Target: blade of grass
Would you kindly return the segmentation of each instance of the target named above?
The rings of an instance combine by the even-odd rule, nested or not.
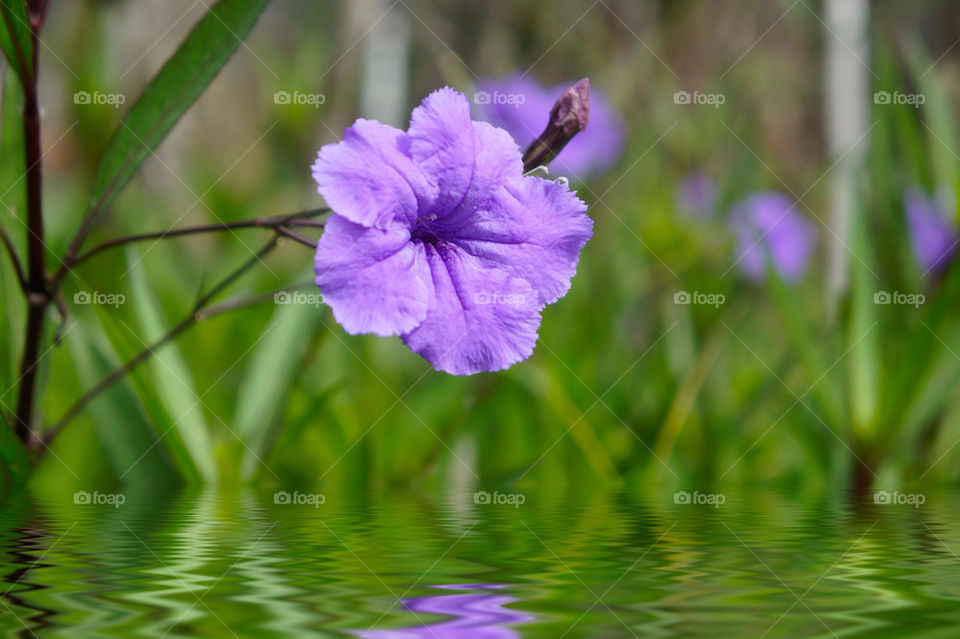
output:
[[[935,71],[931,70],[932,63],[921,42],[911,40],[906,47],[908,60],[916,85],[924,99],[922,110],[929,140],[928,145],[935,185],[953,185],[957,175],[958,161],[955,154],[958,147],[958,138],[954,119],[955,109]]]
[[[246,444],[243,466],[243,474],[247,479],[259,468],[259,459],[266,455],[268,445],[274,438],[273,430],[277,427],[277,418],[286,402],[286,395],[295,378],[306,336],[311,335],[318,323],[323,310],[307,304],[280,304],[265,329],[266,333],[251,355],[247,373],[240,386],[238,393],[239,399],[233,421],[236,433]]]
[[[860,441],[871,442],[877,431],[879,392],[882,382],[881,376],[882,372],[878,356],[878,305],[876,301],[877,281],[867,264],[876,264],[871,246],[865,208],[858,203],[853,206],[854,213],[850,227],[850,249],[859,259],[851,260],[851,308],[846,337],[849,350],[848,385],[852,426]],[[888,305],[882,307],[888,310],[896,307]]]
[[[149,156],[165,138],[180,118],[199,97],[238,48],[254,26],[259,16],[270,0],[219,0],[195,26],[171,58],[167,61],[130,109],[110,139],[99,165],[83,223],[68,250],[65,262],[71,264],[87,236],[125,185]],[[57,275],[62,278],[64,269]]]
[[[14,423],[15,417],[0,406],[0,462],[3,466],[4,475],[9,485],[21,485],[25,483],[29,475],[31,466],[28,452],[15,434]]]
[[[15,69],[18,75],[22,78],[24,73],[32,73],[29,61],[32,60],[32,41],[26,4],[26,0],[0,0],[0,46],[11,67]]]
[[[150,480],[165,476],[175,476],[176,472],[162,455],[163,447],[156,444],[157,436],[154,429],[147,421],[136,397],[125,380],[114,385],[100,395],[86,407],[85,411],[93,422],[96,432],[117,477],[128,479],[140,478]],[[116,366],[117,360],[109,346],[87,336],[84,328],[78,327],[71,331],[67,342],[80,380],[99,380]]]
[[[149,376],[157,390],[157,394],[171,420],[170,425],[176,432],[189,453],[194,468],[205,481],[215,480],[217,472],[216,462],[209,429],[203,414],[203,406],[187,366],[176,343],[171,343],[165,348],[155,353],[148,363]],[[144,330],[140,346],[154,342],[165,334],[167,327],[150,290],[142,264],[135,251],[127,251],[127,258],[131,283],[131,293],[139,321]]]

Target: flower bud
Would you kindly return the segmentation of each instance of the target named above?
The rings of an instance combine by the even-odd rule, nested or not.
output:
[[[551,110],[547,127],[540,136],[529,145],[523,155],[524,171],[529,171],[539,166],[548,164],[578,132],[585,130],[589,121],[590,108],[589,101],[589,78],[583,78],[564,92],[558,99]]]

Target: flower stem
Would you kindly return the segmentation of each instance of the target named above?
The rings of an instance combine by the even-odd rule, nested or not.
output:
[[[4,227],[0,226],[0,240],[8,253],[12,265],[21,288],[25,293],[28,289],[26,276],[17,253],[12,239]]]
[[[45,272],[44,222],[42,208],[42,156],[37,83],[38,25],[31,29],[33,56],[31,61],[32,71],[21,78],[24,92],[23,121],[25,140],[27,215],[27,285],[26,294],[28,306],[17,409],[15,431],[18,438],[25,444],[30,442],[36,391],[38,360],[46,307],[50,301]]]
[[[302,235],[291,230],[284,226],[278,226],[275,230],[280,234],[297,242],[311,248],[316,249],[317,245],[315,241],[310,240]]]
[[[306,226],[315,227],[322,226],[323,223],[309,219],[330,211],[328,209],[315,209],[298,213],[272,217],[258,218],[233,222],[205,225],[138,234],[116,238],[103,243],[77,256],[70,262],[65,262],[54,279],[58,282],[68,270],[96,255],[106,250],[131,243],[153,240],[159,240],[176,237],[249,228],[270,228],[277,229],[281,227],[296,226]]]

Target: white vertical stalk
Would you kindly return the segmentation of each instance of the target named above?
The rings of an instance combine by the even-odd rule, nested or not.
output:
[[[833,310],[837,300],[848,288],[848,259],[846,241],[852,217],[857,211],[857,182],[866,158],[869,111],[869,69],[866,65],[869,58],[869,0],[825,0],[825,70],[826,82],[824,104],[828,148],[832,169],[830,175],[830,207],[827,221],[833,233],[827,233],[827,281],[828,307]]]
[[[402,7],[393,6],[386,0],[370,0],[366,3],[371,5],[369,13],[377,22],[364,38],[362,45],[362,64],[360,94],[360,112],[364,117],[378,120],[397,127],[406,128],[407,101],[409,85],[408,72],[411,32],[406,11]]]

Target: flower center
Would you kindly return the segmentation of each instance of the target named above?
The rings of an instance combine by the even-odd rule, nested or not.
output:
[[[420,240],[426,242],[435,243],[440,239],[436,232],[432,229],[430,223],[435,221],[439,217],[435,214],[429,214],[418,218],[411,232],[411,238]]]

